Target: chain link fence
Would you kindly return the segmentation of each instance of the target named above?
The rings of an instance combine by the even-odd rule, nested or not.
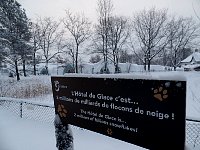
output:
[[[37,121],[53,123],[54,122],[55,110],[53,106],[49,106],[44,104],[44,105],[26,102],[22,101],[23,100],[18,101],[8,100],[1,100],[0,98],[0,109],[3,109],[8,110],[13,113],[14,116],[19,117],[26,119],[36,120]]]
[[[44,105],[26,102],[22,101],[4,100],[0,99],[0,109],[4,109],[8,110],[13,113],[16,117],[20,117],[26,119],[36,120],[36,121],[52,123],[54,122],[55,110],[53,106]],[[200,146],[200,121],[198,120],[196,120],[186,119],[186,144],[189,144],[193,146],[193,147]],[[71,126],[74,128],[81,129],[81,128],[75,126]]]
[[[200,146],[200,121],[198,120],[196,120],[186,119],[186,143],[192,145],[193,147]]]

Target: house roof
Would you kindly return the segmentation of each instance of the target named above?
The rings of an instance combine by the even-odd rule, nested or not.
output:
[[[187,63],[192,61],[193,58],[196,62],[200,62],[200,53],[199,52],[195,52],[189,56],[185,59],[180,62],[183,63]]]

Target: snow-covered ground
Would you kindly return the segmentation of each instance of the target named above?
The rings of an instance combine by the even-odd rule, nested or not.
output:
[[[53,124],[45,123],[40,122],[32,120],[27,120],[14,117],[12,113],[4,110],[0,110],[0,150],[58,150],[55,146],[56,143],[55,134],[54,135],[55,130]],[[130,150],[144,150],[146,149],[115,139],[99,134],[87,130],[83,130],[72,127],[72,129],[74,140],[74,150]],[[187,145],[187,150],[199,150],[200,148],[198,146],[194,148],[192,145]]]
[[[13,116],[13,114],[5,110],[0,110],[0,150],[56,150],[55,144],[55,140],[54,127],[52,123],[47,123],[41,122],[34,120],[29,120],[17,118]],[[72,128],[74,136],[74,146],[75,150],[123,150],[121,149],[130,150],[141,150],[144,148],[140,148],[134,145],[99,134],[90,131],[77,129],[76,128]],[[179,72],[181,78],[185,78],[187,81],[187,91],[186,115],[188,119],[195,119],[200,120],[200,83],[199,85],[200,79],[200,72]],[[152,78],[163,78],[163,76],[172,76],[176,75],[177,77],[177,72],[154,72],[152,73],[142,73],[144,74],[136,73],[132,74],[132,76]],[[51,94],[44,97],[39,97],[35,98],[27,99],[27,101],[40,104],[44,102],[52,106],[53,102],[53,98]],[[200,150],[199,146],[194,148],[192,145],[187,145],[189,150]],[[47,81],[48,83],[50,76],[42,79]]]
[[[37,122],[37,121],[30,120],[26,120],[14,117],[12,116],[14,115],[9,112],[4,110],[0,110],[0,150],[57,150],[55,144],[56,146],[56,141],[54,131],[55,133],[55,130],[53,124]],[[134,145],[108,137],[90,131],[78,129],[76,128],[72,128],[72,130],[74,138],[74,149],[77,150],[123,150],[121,149],[130,150],[144,150],[144,149]]]

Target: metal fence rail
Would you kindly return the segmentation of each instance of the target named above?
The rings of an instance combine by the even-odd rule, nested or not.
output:
[[[4,100],[3,101],[1,97],[0,102],[0,109],[5,109],[10,111],[17,117],[19,117],[27,119],[36,120],[42,122],[47,122],[52,123],[54,122],[55,110],[53,106],[44,105],[26,102],[22,101]],[[200,145],[200,121],[198,120],[196,120],[186,119],[186,144],[189,144],[195,147]],[[72,127],[81,129],[81,128],[73,126]]]

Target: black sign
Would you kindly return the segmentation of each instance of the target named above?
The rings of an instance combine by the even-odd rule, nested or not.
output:
[[[72,77],[52,77],[52,85],[56,114],[59,114],[63,123],[75,125],[84,128],[121,140],[138,145],[151,150],[169,150],[176,146],[176,150],[184,150],[185,142],[185,123],[186,91],[186,81],[146,80],[100,78]]]

